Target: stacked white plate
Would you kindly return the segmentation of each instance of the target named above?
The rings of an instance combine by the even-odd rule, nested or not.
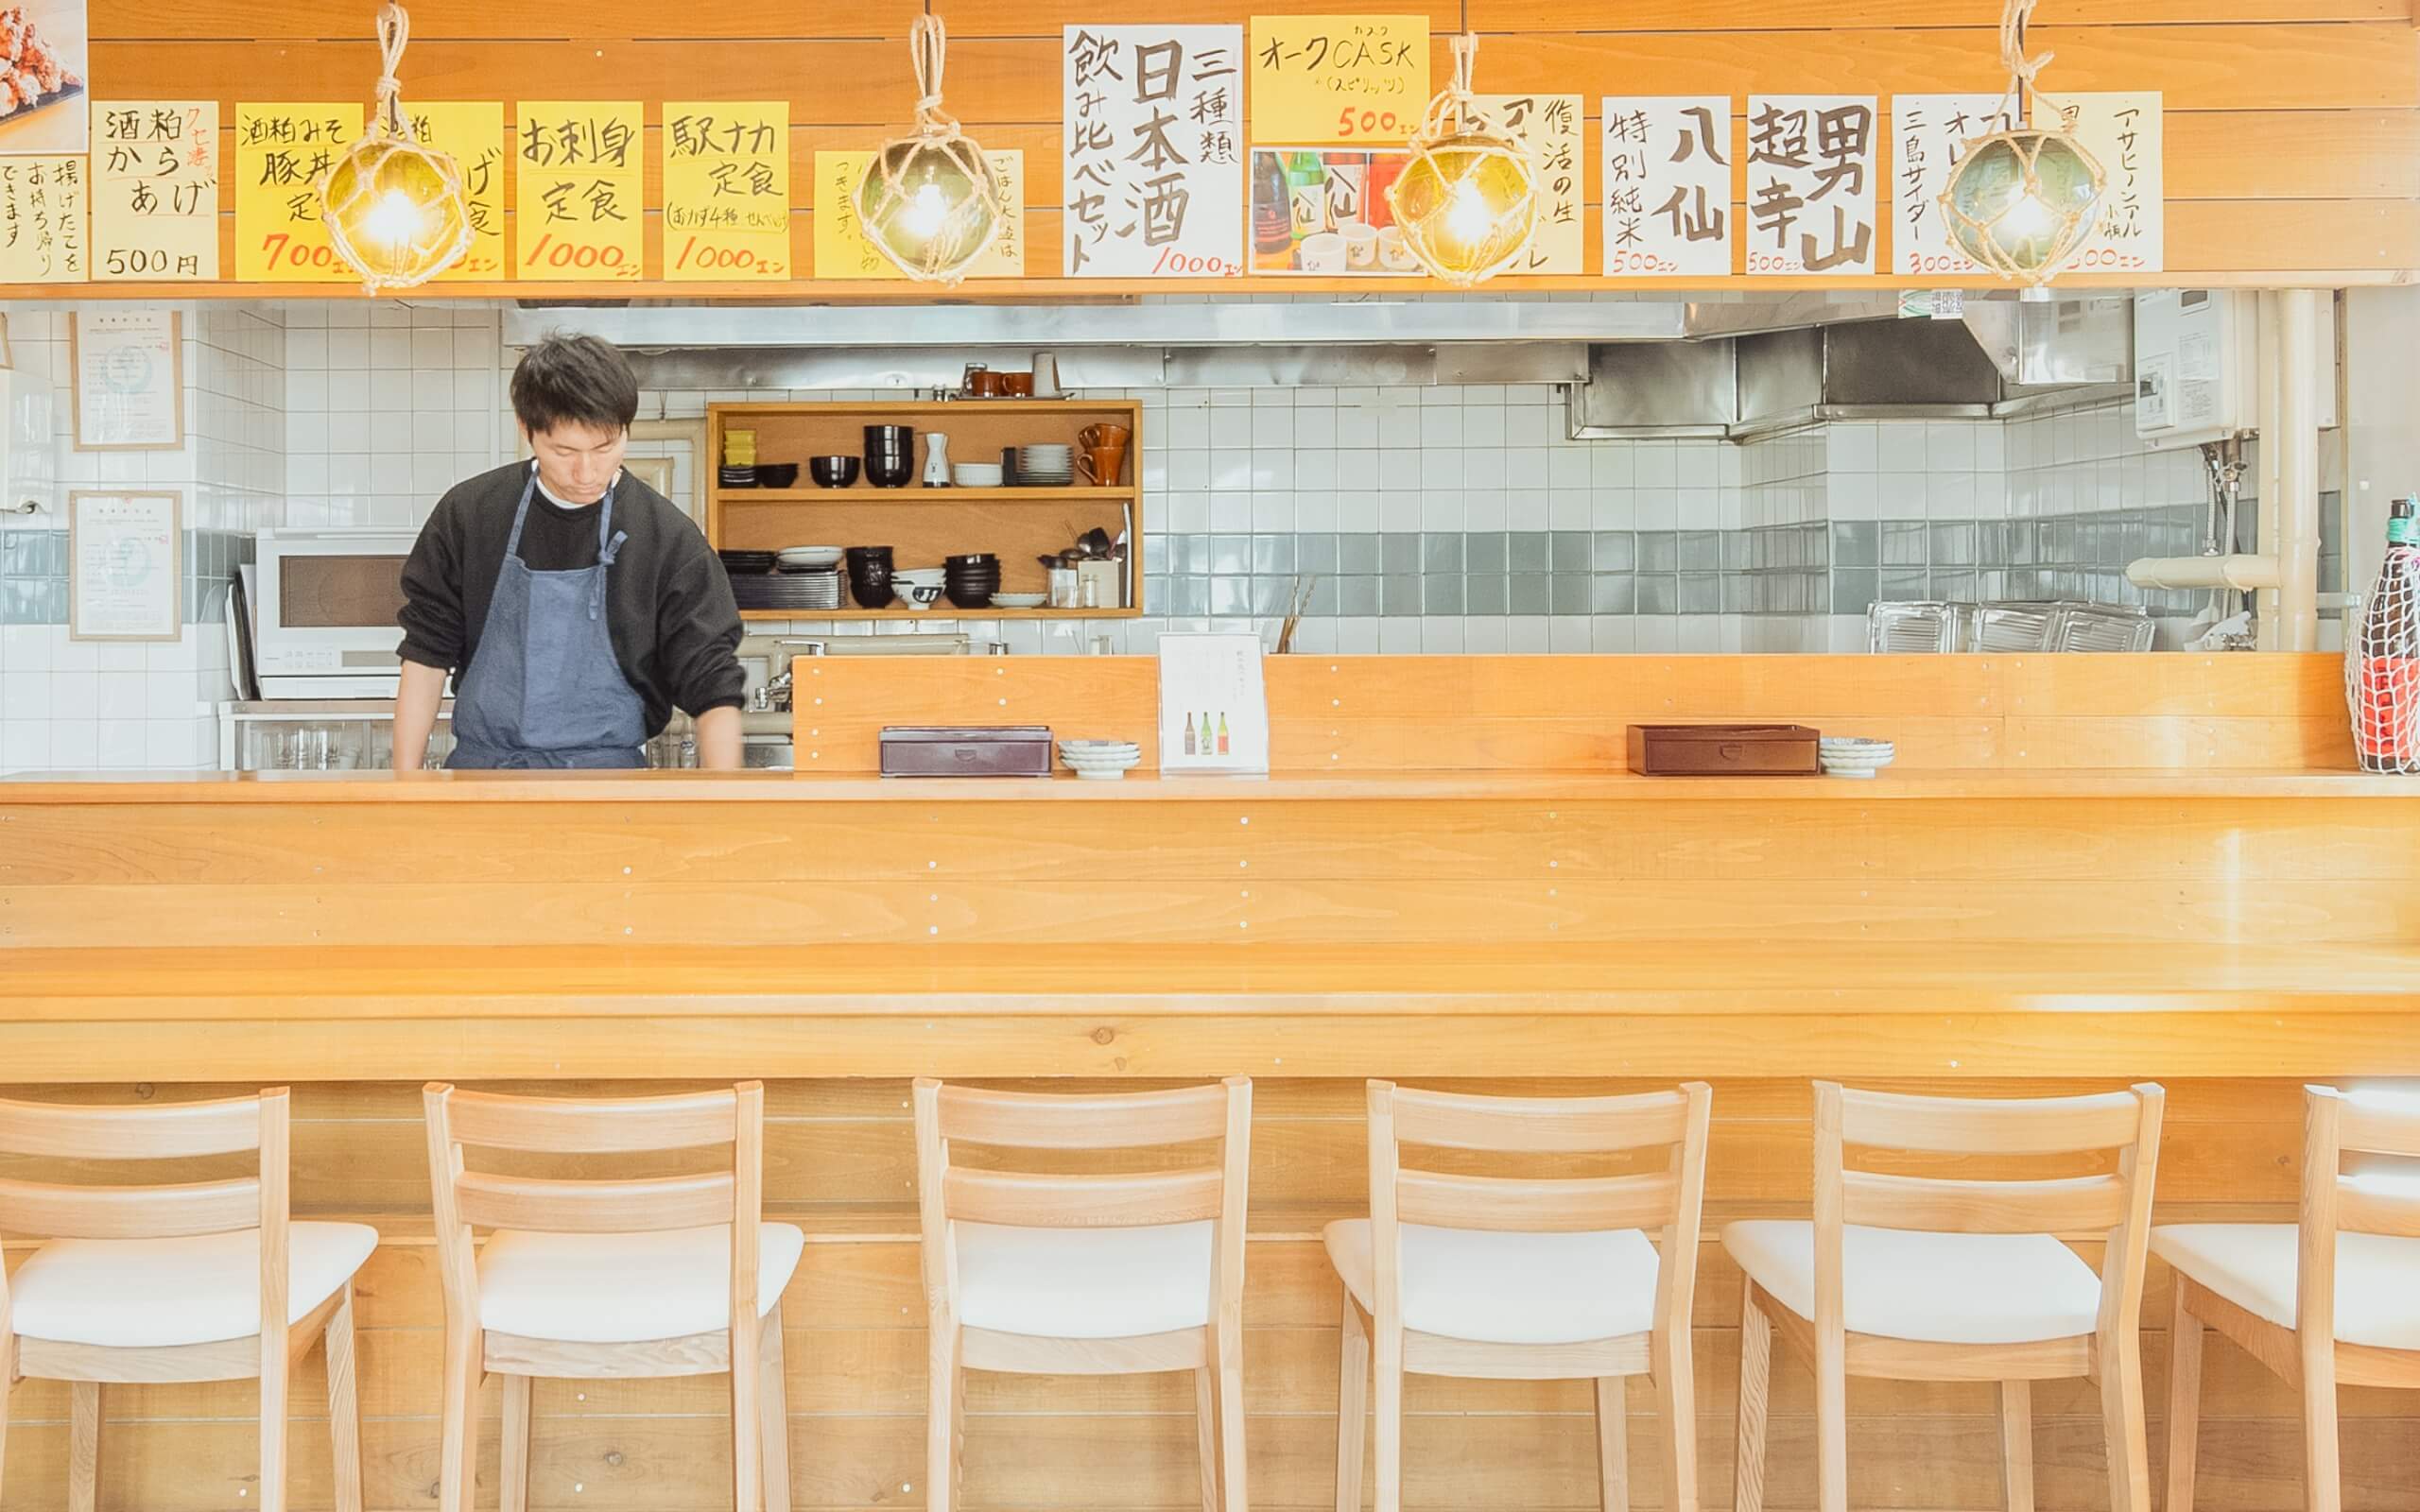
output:
[[[1879,769],[1890,765],[1896,755],[1893,742],[1858,737],[1821,737],[1819,741],[1819,762],[1824,773],[1844,778],[1873,779]]]
[[[1040,444],[1018,447],[1017,475],[1020,485],[1038,486],[1065,486],[1073,481],[1072,447],[1063,444]]]
[[[1082,779],[1100,780],[1117,780],[1139,763],[1139,746],[1131,742],[1080,739],[1062,739],[1059,744],[1062,762]]]
[[[786,572],[829,570],[838,568],[843,558],[843,549],[837,546],[806,545],[785,548],[776,553],[777,567]]]

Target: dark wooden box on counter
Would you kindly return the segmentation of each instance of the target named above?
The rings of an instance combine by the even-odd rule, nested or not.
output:
[[[1820,773],[1817,730],[1792,725],[1633,725],[1628,727],[1628,766],[1640,775],[1687,776],[1722,775],[1814,775]]]
[[[1052,735],[1048,726],[1016,727],[890,727],[880,732],[880,774],[886,777],[1049,777],[1052,767]]]

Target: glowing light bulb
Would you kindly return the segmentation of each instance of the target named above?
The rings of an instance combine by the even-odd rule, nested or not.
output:
[[[418,238],[425,222],[422,208],[402,188],[389,188],[376,198],[362,218],[361,227],[367,236],[393,249],[407,247]]]
[[[905,227],[913,234],[927,239],[938,233],[949,212],[941,186],[927,180],[916,188],[904,215]]]
[[[1446,227],[1451,235],[1466,245],[1478,242],[1487,237],[1495,226],[1497,215],[1472,178],[1466,177],[1455,185],[1445,217]]]
[[[2030,239],[2048,232],[2052,226],[2052,214],[2037,196],[2030,193],[2020,196],[2013,202],[2001,219],[2002,229],[2009,240]]]

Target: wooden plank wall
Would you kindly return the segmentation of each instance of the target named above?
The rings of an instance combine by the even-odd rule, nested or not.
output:
[[[768,1202],[813,1238],[786,1297],[794,1504],[803,1512],[920,1506],[925,1348],[912,1214],[913,1144],[903,1081],[775,1082],[768,1089]],[[1331,1507],[1337,1300],[1317,1230],[1366,1202],[1360,1087],[1347,1080],[1261,1080],[1256,1089],[1245,1358],[1254,1506],[1276,1512]],[[307,1215],[372,1214],[387,1237],[362,1280],[360,1355],[371,1508],[391,1512],[433,1506],[441,1304],[425,1227],[427,1194],[416,1086],[372,1083],[296,1088],[295,1203]],[[1180,1379],[975,1378],[964,1505],[1005,1512],[1188,1512],[1197,1506],[1190,1386]],[[729,1505],[722,1383],[707,1380],[540,1385],[532,1507],[541,1512],[683,1512]],[[1410,1389],[1407,1501],[1410,1507],[1573,1511],[1597,1505],[1587,1400],[1572,1385],[1424,1380]],[[1739,1280],[1710,1237],[1720,1220],[1802,1211],[1810,1155],[1804,1081],[1719,1082],[1695,1341],[1704,1505],[1728,1505]],[[112,1387],[101,1508],[212,1512],[255,1505],[248,1385]],[[2290,1081],[2172,1082],[2159,1177],[2161,1217],[2291,1216],[2301,1092]],[[1851,1387],[1853,1504],[1899,1512],[2000,1504],[1993,1398],[1984,1387],[1857,1383]],[[2236,1349],[2214,1343],[2207,1366],[2201,1505],[2212,1512],[2283,1512],[2301,1505],[2293,1396]],[[2405,1396],[2350,1389],[2343,1394],[2344,1503],[2355,1512],[2411,1512],[2420,1506],[2420,1448]],[[2082,1381],[2036,1387],[2034,1441],[2044,1506],[2105,1507],[2097,1393]],[[44,1512],[62,1503],[68,1409],[60,1388],[36,1382],[14,1393],[3,1510]],[[1768,1504],[1782,1512],[1812,1507],[1811,1391],[1803,1364],[1778,1365]],[[299,1512],[331,1504],[317,1361],[297,1377],[294,1486]],[[2144,1310],[2154,1476],[2162,1462],[2168,1282],[2156,1268]],[[1634,1496],[1641,1509],[1662,1506],[1651,1398],[1633,1398]],[[122,1101],[205,1096],[233,1088],[106,1086],[5,1090],[7,1094]],[[2084,1090],[2084,1083],[1970,1081],[1962,1090],[1993,1096]],[[481,1467],[481,1504],[494,1505],[496,1398],[491,1386]],[[1512,1090],[1625,1091],[1637,1083],[1544,1082]]]
[[[2338,655],[2204,656],[2154,655],[1996,657],[1749,656],[1618,657],[1285,656],[1265,658],[1273,770],[1315,772],[1533,769],[1622,770],[1629,723],[1747,721],[1808,723],[1828,732],[1893,738],[1902,769],[2349,768],[2353,765]],[[886,725],[1048,724],[1060,735],[1127,738],[1145,744],[1144,766],[1157,765],[1155,658],[797,660],[796,750],[801,770],[845,773],[877,770],[879,730]]]
[[[2317,284],[2387,281],[2420,267],[2420,63],[2410,0],[2067,0],[2040,13],[2033,45],[2057,57],[2045,83],[2055,91],[2158,90],[2165,94],[2168,270],[2204,281]],[[702,97],[791,100],[795,266],[808,264],[817,148],[867,147],[904,125],[911,104],[904,35],[919,6],[904,1],[769,10],[753,0],[697,0],[682,7],[617,0],[558,8],[423,0],[404,74],[406,99],[643,98],[649,103],[650,202],[662,100]],[[1869,0],[1827,8],[1791,0],[1656,0],[1611,9],[1576,0],[1474,0],[1469,23],[1483,35],[1481,89],[1581,93],[1590,118],[1582,157],[1593,160],[1600,95],[1720,92],[1734,96],[1741,162],[1750,93],[1874,93],[1997,90],[1996,0]],[[337,0],[92,0],[93,81],[103,98],[217,98],[230,129],[237,101],[366,99],[376,70],[368,5]],[[1220,285],[1060,281],[1059,39],[1063,25],[1120,19],[1115,9],[1070,0],[963,0],[939,8],[952,29],[946,98],[981,142],[1027,154],[1029,276],[990,293],[1094,294]],[[610,285],[613,296],[796,293],[856,299],[901,292],[880,282],[805,285]],[[1234,0],[1181,0],[1152,9],[1169,22],[1246,22],[1253,8]],[[1433,36],[1435,77],[1443,77],[1456,7],[1426,0]],[[95,285],[95,297],[146,297],[192,285]],[[1602,287],[1601,279],[1503,282],[1501,286]],[[1889,236],[1891,175],[1879,178],[1878,223]],[[337,284],[281,286],[297,297],[349,295]],[[233,196],[225,197],[226,267],[233,268]],[[450,293],[509,293],[512,284],[459,284]],[[1585,267],[1600,266],[1593,215]],[[1289,292],[1328,287],[1324,281],[1287,280]],[[1770,291],[1791,281],[1734,279]],[[650,280],[662,254],[649,232]]]

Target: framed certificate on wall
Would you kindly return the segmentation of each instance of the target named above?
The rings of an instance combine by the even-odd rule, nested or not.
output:
[[[78,641],[174,642],[181,638],[182,611],[182,492],[75,490],[68,495],[69,639]]]
[[[71,311],[70,355],[74,377],[74,430],[76,450],[179,450],[185,442],[181,313],[171,309],[130,306]]]

